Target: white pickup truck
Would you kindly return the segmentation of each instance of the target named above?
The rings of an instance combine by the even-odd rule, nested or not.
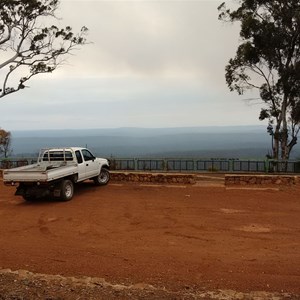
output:
[[[55,197],[65,201],[71,200],[74,193],[74,184],[89,179],[93,179],[96,185],[103,185],[107,184],[110,178],[109,169],[109,163],[107,159],[100,158],[96,158],[88,149],[76,147],[68,148],[55,148],[41,149],[37,163],[21,167],[5,170],[3,173],[3,180],[6,185],[14,185],[18,184],[15,195],[21,195],[27,201],[32,201],[40,198],[49,197]]]

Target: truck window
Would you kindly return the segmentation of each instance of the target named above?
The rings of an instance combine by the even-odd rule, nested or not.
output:
[[[87,161],[95,159],[95,158],[88,150],[84,149],[82,150],[82,154],[83,156],[85,161]]]
[[[77,159],[78,164],[81,164],[83,161],[81,154],[79,150],[77,150],[76,152],[75,150],[75,154]]]

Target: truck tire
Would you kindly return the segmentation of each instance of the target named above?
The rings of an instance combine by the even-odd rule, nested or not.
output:
[[[109,182],[110,178],[110,175],[108,170],[104,168],[102,168],[98,176],[97,176],[93,178],[94,180],[95,185],[102,186],[100,185],[105,185]]]
[[[63,180],[61,184],[60,197],[61,200],[64,201],[68,201],[72,199],[74,194],[74,185],[72,181],[70,180]]]

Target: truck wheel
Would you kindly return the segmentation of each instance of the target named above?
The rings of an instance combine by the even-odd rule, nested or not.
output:
[[[61,186],[61,195],[60,197],[62,201],[67,201],[71,200],[74,194],[74,185],[72,181],[70,180],[63,180]]]
[[[108,170],[104,168],[102,168],[99,175],[95,177],[94,178],[94,183],[99,186],[101,185],[105,185],[109,182],[110,178],[110,175]]]

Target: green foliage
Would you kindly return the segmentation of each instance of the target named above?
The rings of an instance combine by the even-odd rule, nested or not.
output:
[[[231,59],[225,70],[226,81],[230,90],[235,91],[241,95],[249,89],[257,89],[264,104],[259,116],[260,120],[268,119],[275,126],[273,152],[273,157],[278,158],[280,151],[282,159],[287,159],[291,150],[297,142],[297,136],[299,132],[300,119],[299,114],[300,106],[300,0],[240,0],[240,6],[235,10],[228,9],[224,3],[219,6],[219,19],[231,22],[239,21],[241,25],[240,36],[241,42],[237,50],[235,57]]]
[[[55,19],[55,12],[59,4],[58,0],[0,0],[0,50],[6,53],[0,64],[2,88],[0,86],[0,98],[25,88],[25,84],[31,77],[41,73],[52,73],[63,61],[63,57],[75,49],[75,47],[86,43],[87,28],[83,26],[79,33],[75,34],[70,26],[63,28],[59,28],[54,25],[46,27],[43,24],[45,18],[51,18]],[[20,72],[24,74],[18,78]]]

